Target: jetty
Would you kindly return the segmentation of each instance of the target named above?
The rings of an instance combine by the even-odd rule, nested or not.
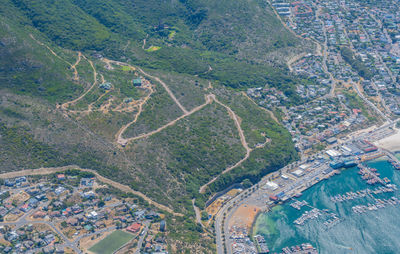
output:
[[[400,169],[400,161],[395,155],[395,154],[388,150],[384,149],[381,150],[387,155],[385,156],[389,157],[389,161],[392,165],[394,167],[398,170]]]
[[[360,167],[360,171],[364,173],[369,175],[373,180],[374,178],[374,182],[377,182],[385,186],[386,186],[387,183],[377,175],[377,173],[372,171],[370,168],[366,166],[361,163],[359,163],[358,166],[359,169]]]

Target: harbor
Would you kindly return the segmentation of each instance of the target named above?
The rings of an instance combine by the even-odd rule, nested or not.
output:
[[[388,253],[395,253],[400,247],[399,242],[387,234],[388,227],[393,233],[400,234],[400,224],[396,219],[398,214],[400,217],[399,197],[397,185],[400,184],[400,172],[396,170],[389,160],[380,160],[364,163],[364,172],[373,175],[369,178],[377,181],[373,184],[369,184],[367,179],[363,179],[359,172],[361,168],[355,167],[343,170],[341,174],[331,177],[329,181],[322,181],[303,191],[303,195],[286,203],[273,207],[269,213],[262,214],[257,220],[255,233],[265,237],[265,243],[272,252],[282,252],[286,246],[298,245],[305,242],[309,242],[314,246],[318,246],[318,253],[370,253],[373,249],[377,250],[382,246],[391,246]],[[360,235],[362,229],[364,236]],[[388,179],[390,183],[383,180]]]

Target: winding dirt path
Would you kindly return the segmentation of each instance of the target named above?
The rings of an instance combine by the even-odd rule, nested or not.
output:
[[[225,108],[228,112],[230,116],[234,121],[239,134],[242,146],[246,149],[246,153],[245,157],[233,165],[227,168],[222,172],[207,183],[202,186],[201,186],[199,191],[200,193],[204,193],[207,187],[212,183],[217,180],[219,176],[226,173],[239,166],[245,161],[248,159],[252,150],[248,145],[243,131],[240,125],[240,123],[238,117],[233,111],[231,108],[217,100],[218,99],[214,98],[214,101]]]
[[[98,84],[97,77],[97,72],[95,67],[92,61],[88,59],[83,55],[82,56],[83,58],[88,61],[91,66],[91,67],[93,71],[93,77],[94,81],[90,88],[87,90],[77,98],[73,100],[62,104],[61,107],[64,110],[71,105],[73,105],[75,104],[84,97]]]
[[[167,92],[171,98],[185,114],[189,112],[186,109],[179,101],[175,96],[171,90],[169,89],[168,85],[159,78],[151,75],[142,70],[141,68],[137,67],[136,68],[126,63],[125,63],[104,58],[101,60],[106,63],[108,67],[108,68],[112,68],[111,63],[121,66],[127,66],[135,70],[137,69],[140,72],[145,76],[147,77],[155,80],[163,86],[163,87]]]
[[[70,63],[53,51],[50,47],[38,40],[31,34],[28,35],[37,43],[42,46],[46,47],[49,51],[52,54],[56,57],[70,66],[74,73],[74,80],[77,81],[79,80],[78,72],[76,68],[76,66],[80,63],[82,54],[80,53],[82,52],[78,52],[78,56],[77,61],[73,64]]]
[[[128,143],[129,139],[124,139],[122,136],[126,129],[136,122],[141,113],[143,109],[143,105],[147,102],[154,91],[151,86],[147,88],[151,91],[148,93],[148,95],[138,104],[134,106],[138,107],[138,111],[133,120],[127,124],[122,127],[116,134],[115,137],[117,141],[117,143],[123,146],[124,146]]]
[[[76,66],[79,65],[80,62],[82,57],[82,53],[80,52],[78,52],[78,57],[76,62],[72,65],[71,66],[72,70],[73,68],[74,74],[74,80],[77,81],[79,80],[78,72]]]
[[[183,112],[186,114],[189,112],[185,109],[185,108],[177,99],[173,93],[169,88],[162,80],[157,77],[151,75],[145,72],[140,68],[138,67],[137,69],[144,75],[155,80],[161,84],[167,92],[169,95]]]
[[[42,46],[46,47],[53,55],[61,60],[66,63],[71,67],[72,67],[72,64],[67,61],[54,52],[50,47],[38,40],[32,35],[34,34],[29,34],[30,37],[37,43]]]
[[[145,200],[150,204],[160,209],[172,214],[176,216],[184,216],[180,213],[175,213],[172,209],[164,205],[158,203],[152,200],[148,197],[142,193],[134,190],[130,187],[126,185],[116,182],[110,179],[104,177],[100,175],[97,171],[90,169],[83,169],[78,166],[74,165],[68,165],[70,166],[58,167],[43,168],[33,169],[28,169],[19,171],[11,172],[0,174],[0,178],[4,179],[8,178],[12,178],[24,176],[45,175],[51,174],[68,170],[69,169],[77,169],[84,172],[89,172],[94,174],[98,180],[102,182],[110,185],[124,192],[131,193],[141,197]]]
[[[287,65],[291,73],[293,70],[292,64],[299,60],[308,54],[305,52],[302,53],[297,55],[296,55],[292,57],[287,61]]]
[[[125,130],[132,124],[138,119],[136,119],[128,125],[129,126],[125,126],[118,132],[117,143],[118,143],[123,146],[132,141],[148,137],[157,133],[167,128],[168,127],[173,125],[178,121],[200,110],[210,103],[214,100],[215,100],[215,95],[211,94],[207,95],[206,96],[206,101],[205,103],[201,105],[196,107],[190,111],[185,113],[179,117],[174,120],[155,130],[148,133],[142,134],[138,136],[129,138],[123,138],[122,135]]]
[[[273,112],[265,108],[260,106],[252,99],[244,92],[242,92],[242,96],[243,95],[250,101],[255,105],[263,110],[268,114],[270,115],[270,116],[275,122],[280,123],[280,122],[277,118]]]

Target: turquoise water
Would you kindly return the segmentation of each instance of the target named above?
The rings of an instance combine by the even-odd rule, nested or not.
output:
[[[292,223],[305,212],[312,209],[305,206],[299,211],[289,206],[290,202],[274,208],[271,212],[260,215],[256,222],[255,233],[264,236],[271,251],[281,252],[282,247],[298,245],[302,243],[311,243],[321,253],[358,253],[362,254],[373,253],[400,253],[400,205],[393,206],[389,205],[376,211],[368,211],[362,214],[353,213],[351,207],[357,205],[366,205],[375,201],[370,197],[356,199],[335,203],[331,201],[330,197],[350,191],[354,192],[368,188],[375,189],[381,185],[370,186],[357,174],[358,168],[344,169],[340,175],[321,182],[307,190],[303,194],[298,200],[306,200],[310,205],[319,209],[328,209],[338,215],[343,221],[329,229],[323,224],[329,217],[323,216],[317,219],[307,221],[303,226],[298,226]],[[398,186],[399,190],[391,193],[375,194],[375,198],[386,199],[393,196],[400,198],[400,171],[395,171],[388,161],[373,161],[367,165],[377,168],[382,178],[387,177]]]

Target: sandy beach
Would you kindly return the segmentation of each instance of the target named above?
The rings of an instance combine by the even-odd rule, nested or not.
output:
[[[389,150],[393,152],[399,152],[400,150],[400,130],[398,129],[396,129],[396,134],[392,135],[378,141],[374,142],[375,145],[382,148]]]

